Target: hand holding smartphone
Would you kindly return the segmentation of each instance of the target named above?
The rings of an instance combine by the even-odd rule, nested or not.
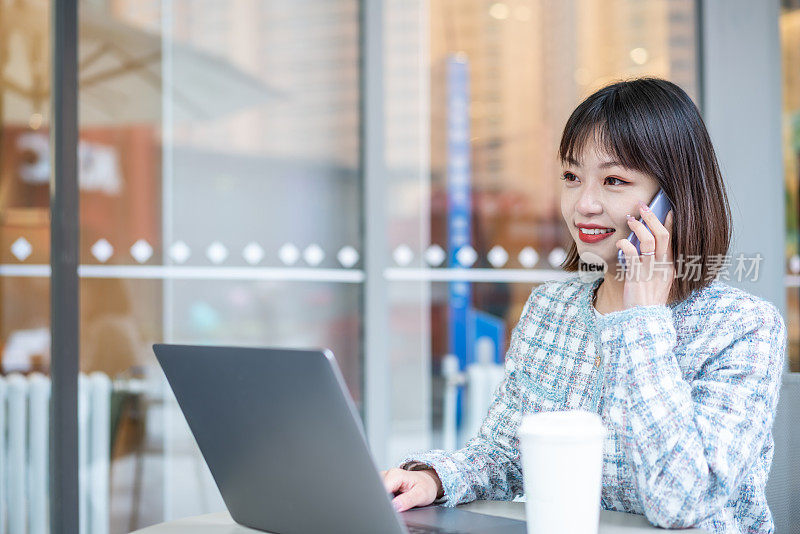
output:
[[[664,224],[668,212],[674,208],[668,198],[661,188],[657,193],[650,203],[649,208],[656,216],[661,223]],[[633,230],[628,237],[628,240],[635,246],[637,253],[641,253],[640,246],[640,241]],[[626,265],[624,252],[620,249],[618,252],[618,258],[619,262],[623,267]],[[637,220],[641,222],[650,230],[640,216]]]

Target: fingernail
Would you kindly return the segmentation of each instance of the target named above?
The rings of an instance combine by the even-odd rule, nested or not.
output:
[[[395,510],[395,511],[399,511],[401,506],[400,503],[396,502],[397,501],[392,501],[392,505]]]
[[[640,201],[639,200],[639,204],[642,209],[642,210],[646,211],[650,211],[649,208],[644,202]]]
[[[626,214],[626,218],[629,220],[633,218],[630,214]]]

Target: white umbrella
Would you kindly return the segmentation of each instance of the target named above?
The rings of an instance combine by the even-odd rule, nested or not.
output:
[[[152,122],[157,123],[161,121],[162,85],[161,75],[162,39],[160,35],[137,29],[113,19],[108,12],[82,4],[80,11],[79,72],[79,120],[82,125],[109,125]],[[38,120],[46,122],[49,112],[49,68],[50,63],[48,3],[41,0],[12,0],[11,4],[0,6],[0,122],[23,124]],[[226,60],[179,43],[172,43],[173,64],[172,75],[173,115],[176,121],[217,118],[230,113],[261,104],[278,93],[253,76],[249,75]]]

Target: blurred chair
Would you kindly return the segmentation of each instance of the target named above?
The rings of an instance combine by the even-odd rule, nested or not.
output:
[[[800,534],[800,373],[784,372],[775,420],[773,426],[774,454],[766,491],[768,504],[773,516],[776,534]]]

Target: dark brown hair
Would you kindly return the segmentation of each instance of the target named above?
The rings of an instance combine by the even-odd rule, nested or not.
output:
[[[644,77],[614,83],[602,88],[585,99],[573,112],[566,123],[559,148],[559,157],[564,164],[576,160],[591,135],[599,147],[626,167],[649,175],[655,179],[671,201],[674,209],[671,244],[674,261],[683,258],[687,263],[691,256],[699,256],[699,275],[675,277],[669,297],[670,303],[684,300],[694,291],[710,285],[722,267],[719,259],[728,253],[732,230],[731,212],[721,173],[708,132],[697,108],[685,91],[672,82],[652,77]],[[561,267],[567,271],[578,272],[580,261],[574,241]]]

